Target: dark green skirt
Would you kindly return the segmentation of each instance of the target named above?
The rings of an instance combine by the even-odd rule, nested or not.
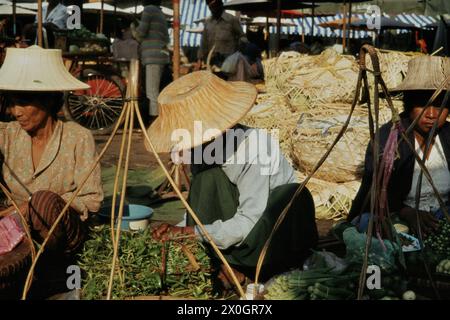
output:
[[[318,235],[315,219],[314,203],[310,193],[305,187],[303,192],[297,197],[287,214],[283,222],[275,234],[272,240],[264,262],[265,267],[276,272],[282,272],[294,267],[299,267],[311,253],[311,249],[317,245]],[[221,168],[216,167],[195,174],[192,179],[188,202],[196,213],[203,224],[210,224],[217,220],[227,220],[232,218],[236,212],[239,204],[239,190],[228,178]],[[262,249],[277,219],[293,196],[300,184],[293,183],[280,186],[273,190],[270,194],[266,208],[261,217],[240,246],[234,246],[222,252],[231,265],[251,268],[255,267]],[[190,215],[187,220],[188,225],[195,225]]]

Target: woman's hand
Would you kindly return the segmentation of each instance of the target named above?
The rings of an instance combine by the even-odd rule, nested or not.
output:
[[[439,222],[431,213],[424,211],[419,210],[418,212],[419,218],[420,228],[424,237],[433,234],[437,230],[439,226]],[[401,210],[399,214],[400,218],[406,221],[411,229],[412,233],[417,235],[419,230],[417,222],[416,210],[410,207],[406,207]]]
[[[194,228],[190,226],[186,227],[179,227],[175,226],[165,223],[164,223],[160,225],[160,226],[153,230],[152,235],[153,238],[157,240],[161,240],[165,241],[178,235],[195,235],[195,233]]]

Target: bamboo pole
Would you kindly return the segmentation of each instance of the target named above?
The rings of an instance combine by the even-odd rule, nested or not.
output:
[[[174,43],[173,50],[174,50],[173,55],[173,79],[175,80],[179,78],[180,74],[180,0],[173,0],[173,38]]]
[[[346,4],[346,0],[344,0],[343,3],[343,24],[342,37],[343,37],[342,41],[343,53],[345,52],[346,48],[346,40],[347,22],[347,15]]]
[[[276,54],[277,56],[280,50],[280,46],[281,30],[281,0],[277,0],[277,6],[276,17],[277,21],[276,22],[277,26],[276,35]]]
[[[349,30],[349,36],[347,38],[347,47],[350,48],[350,41],[352,38],[354,34],[354,30],[351,26],[352,20],[352,0],[350,0],[349,3],[349,16],[348,20]]]
[[[100,16],[100,20],[99,33],[103,34],[104,20],[104,0],[101,0],[101,5]]]
[[[131,151],[132,138],[134,119],[132,106],[135,101],[130,101],[132,102],[127,102],[125,106],[129,121],[125,123],[125,130],[128,126],[128,136],[127,149],[125,159],[124,171],[122,185],[121,195],[119,206],[119,211],[117,221],[117,226],[115,238],[113,256],[110,276],[108,289],[107,294],[107,300],[110,300],[111,298],[113,283],[114,274],[116,269],[116,263],[118,259],[118,250],[120,242],[121,225],[123,214],[123,207],[124,209],[126,191],[128,172],[129,162]],[[138,87],[137,81],[138,71],[134,71],[133,68],[137,68],[140,67],[132,63],[130,71],[130,76],[131,80],[129,84],[130,86],[130,91],[133,91],[133,98],[137,96],[134,89]],[[125,131],[122,136],[126,136]]]
[[[277,220],[269,236],[264,245],[258,260],[256,268],[255,279],[255,283],[257,286],[259,279],[259,275],[260,275],[264,260],[273,237],[276,232],[286,216],[294,201],[297,197],[302,191],[312,177],[322,165],[325,161],[335,146],[343,136],[349,124],[354,110],[356,106],[361,88],[362,71],[360,70],[357,84],[356,93],[351,107],[350,112],[343,126],[333,142],[310,173],[300,185],[294,194],[292,198],[283,210]]]
[[[231,276],[232,279],[236,286],[241,297],[245,299],[245,294],[239,282],[231,268],[229,264],[203,225],[178,188],[175,182],[168,172],[149,137],[141,115],[138,107],[135,103],[135,112],[145,138],[152,151],[155,156],[158,163],[163,170],[172,187],[182,202],[184,206],[195,222],[200,229],[203,235],[207,240],[210,244],[214,251],[218,256]]]
[[[114,36],[117,38],[118,33],[117,28],[117,0],[114,0],[114,11],[113,15],[114,19]]]
[[[380,181],[377,171],[377,165],[378,161],[374,162],[374,182],[371,188],[371,212],[368,229],[365,252],[358,290],[358,299],[361,299],[364,291],[366,274],[368,261],[368,253],[371,245],[374,219],[374,214],[379,212],[376,205],[378,202],[377,197],[379,192],[377,182]],[[401,138],[398,142],[398,146],[404,140],[414,155],[417,162],[421,168],[421,172],[425,175],[433,189],[434,192],[447,219],[449,219],[446,207],[441,198],[423,161],[417,153],[414,147],[408,139],[408,132],[414,128],[416,123],[420,119],[427,108],[443,89],[449,80],[449,75],[435,92],[421,112],[414,120],[406,132],[401,131]],[[400,121],[399,115],[393,106],[392,100],[390,97],[385,83],[379,72],[379,64],[376,53],[371,46],[363,46],[371,56],[376,74],[375,79],[375,89],[374,93],[375,105],[375,111],[376,123],[378,119],[379,110],[378,105],[378,86],[381,86],[393,115],[392,121],[396,122]],[[378,122],[376,128],[373,127],[373,121],[371,117],[371,112],[369,111],[370,132],[372,144],[374,147],[374,159],[377,159],[376,155],[378,150],[379,136],[373,131],[378,130]],[[422,251],[426,271],[439,300],[439,294],[430,272]],[[365,70],[363,75],[366,91],[368,91],[368,82]],[[440,109],[442,110],[448,96],[448,92]],[[392,228],[392,223],[388,215],[388,222]],[[419,241],[421,241],[421,233],[419,227]],[[363,56],[360,63],[362,66]],[[436,122],[433,127],[437,126]]]
[[[119,182],[122,165],[123,156],[125,147],[126,136],[128,128],[126,124],[123,129],[121,144],[120,148],[117,168],[114,182],[112,202],[111,217],[111,237],[113,246],[115,245],[114,226],[115,213],[117,197],[118,184]],[[126,112],[125,124],[129,123],[130,112]],[[129,95],[129,87],[128,85],[126,97],[130,96]]]
[[[166,169],[149,138],[141,116],[139,108],[135,100],[137,94],[137,90],[132,90],[130,98],[131,102],[127,103],[126,108],[134,108],[134,112],[130,109],[130,118],[131,127],[133,124],[132,120],[135,114],[136,115],[144,135],[152,150],[159,164],[163,170],[172,187],[201,230],[205,237],[209,242],[229,272],[241,296],[245,297],[243,289],[225,258],[216,245],[192,209],[184,198],[177,184]],[[115,267],[116,262],[118,258],[118,248],[120,236],[121,214],[126,188],[126,174],[124,174],[122,186],[121,202],[119,206],[119,210],[118,225],[115,237],[115,245],[113,257],[113,264],[111,270],[107,299],[111,298]],[[137,77],[138,71],[138,61],[134,59],[131,63],[132,67],[130,69],[130,77]],[[131,140],[132,130],[129,130],[129,143],[127,147],[127,156],[125,164],[125,173],[127,170],[127,163],[131,146]]]
[[[13,34],[15,38],[17,31],[17,9],[16,0],[13,0],[12,2],[12,6],[13,24]]]
[[[265,25],[264,40],[268,42],[267,43],[266,50],[267,48],[267,57],[270,58],[272,57],[271,51],[270,36],[270,31],[269,18],[267,15],[266,17]]]
[[[38,0],[38,13],[38,26],[37,30],[38,36],[38,45],[41,47],[43,47],[43,25],[42,20],[43,22],[42,9],[42,0]]]
[[[172,186],[174,190],[193,219],[224,265],[236,286],[241,297],[245,298],[245,294],[239,282],[227,261],[193,210],[184,198],[181,192],[163,164],[161,159],[157,153],[149,137],[140,112],[139,107],[136,102],[137,92],[137,85],[135,90],[131,92],[131,102],[127,103],[128,106],[134,107],[135,114],[137,117],[145,138],[150,146],[158,162]],[[50,238],[53,234],[60,221],[91,175],[109,147],[121,124],[124,116],[127,111],[126,106],[122,111],[114,129],[102,150],[95,160],[89,172],[82,180],[80,184],[66,204],[50,229],[47,236],[44,240],[29,270],[22,295],[22,299],[25,300],[32,282],[32,276],[38,260],[42,254]],[[134,65],[130,70],[138,70],[134,73],[138,73],[139,64],[139,60],[133,60],[131,64]],[[115,245],[118,246],[119,240],[120,227],[118,228]],[[116,256],[113,260],[114,265],[117,260],[117,249]],[[129,140],[132,134],[132,130],[129,130]],[[133,118],[133,110],[131,110],[130,117]],[[118,224],[120,226],[120,219],[119,217]],[[121,197],[126,193],[123,191]],[[130,143],[127,148],[130,149]],[[115,268],[111,269],[113,273]],[[135,75],[136,80],[138,75]],[[126,181],[126,176],[123,180]]]
[[[313,0],[312,4],[313,8],[312,6],[312,16],[311,33],[311,44],[313,43],[314,37],[314,30],[315,20],[314,22],[315,16],[315,3]]]
[[[305,24],[304,20],[305,20],[304,10],[302,8],[303,13],[302,18],[302,33],[301,35],[302,43],[305,43]]]

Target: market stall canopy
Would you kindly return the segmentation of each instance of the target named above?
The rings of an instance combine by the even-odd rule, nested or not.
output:
[[[401,21],[386,17],[387,16],[382,16],[380,20],[380,29],[417,29],[416,25],[409,23],[405,23]],[[352,17],[351,23],[349,24],[346,18],[347,27],[352,29],[359,30],[369,30],[367,24],[368,21],[369,20],[355,17]],[[342,29],[344,26],[344,19],[338,19],[328,22],[322,23],[318,26],[324,27],[328,27],[336,29]]]
[[[265,12],[273,11],[277,9],[277,0],[228,0],[224,5],[225,8],[229,10],[234,10],[244,12],[264,11]],[[311,8],[316,7],[310,2],[305,2],[297,0],[281,0],[281,9],[285,10],[292,9]]]
[[[450,12],[450,1],[446,0],[374,0],[372,4],[378,5],[383,11],[391,14],[410,13],[429,15],[436,15]]]
[[[137,13],[138,14],[142,13],[144,7],[141,5],[137,5],[137,11],[135,6],[131,7],[126,7],[122,8],[118,6],[115,10],[115,6],[111,4],[105,3],[103,5],[103,10],[106,12],[114,12],[116,9],[116,12],[124,14],[133,14]],[[89,2],[91,3],[87,3],[83,4],[83,10],[88,11],[100,11],[102,6],[101,2]],[[168,17],[172,17],[173,15],[173,10],[166,7],[161,7],[163,14]]]
[[[438,28],[441,23],[441,20],[437,20],[439,21],[436,21],[432,23],[428,24],[423,27],[427,28]],[[444,19],[444,24],[448,27],[446,28],[450,28],[450,18],[448,19]]]
[[[245,17],[240,16],[244,24],[248,26],[252,25],[256,25],[265,26],[268,21],[269,25],[273,25],[277,23],[276,19],[274,18],[269,18],[267,22],[265,17],[257,17],[253,18]],[[204,29],[204,25],[199,25],[201,26],[196,26],[194,27],[188,26],[184,28],[184,31],[192,33],[202,33]],[[281,25],[285,27],[294,27],[298,25],[291,19],[283,19],[285,18],[281,19]],[[198,21],[196,21],[196,23],[205,21],[202,19]]]
[[[241,22],[246,23],[244,22],[250,21],[253,19],[244,15],[241,15],[239,18]],[[204,17],[199,19],[194,20],[194,23],[204,23],[207,18],[208,17]],[[226,12],[232,15],[236,16],[237,12],[235,11],[230,10],[226,10]]]
[[[133,9],[136,5],[138,6],[142,6],[144,1],[140,0],[106,0],[103,2],[114,5],[115,4],[119,8],[124,9],[133,7]],[[162,6],[169,7],[167,8],[172,8],[172,5],[173,1],[171,0],[162,0]],[[98,0],[91,0],[89,1],[84,1],[87,2],[98,2]],[[180,0],[181,3],[185,0]]]
[[[12,4],[8,4],[5,2],[0,2],[0,15],[12,15],[13,13],[13,8]],[[18,7],[16,7],[16,14],[19,15],[36,15],[36,12],[32,10]]]
[[[273,25],[277,23],[277,20],[274,18],[269,18],[268,21],[266,19],[266,17],[256,17],[247,23],[247,25],[266,25],[266,21],[269,25]],[[288,19],[282,18],[281,21],[281,25],[284,26],[297,26],[297,25],[292,19]]]

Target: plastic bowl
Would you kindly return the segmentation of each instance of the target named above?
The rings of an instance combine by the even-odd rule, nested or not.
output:
[[[138,230],[144,230],[148,227],[150,218],[153,213],[153,209],[147,206],[134,204],[126,204],[123,209],[123,213],[121,227],[122,230],[129,230],[133,231]],[[104,218],[109,220],[111,218],[111,214],[112,206],[106,206],[101,209],[99,215]],[[117,218],[119,211],[119,206],[117,205],[115,209],[115,215]]]

